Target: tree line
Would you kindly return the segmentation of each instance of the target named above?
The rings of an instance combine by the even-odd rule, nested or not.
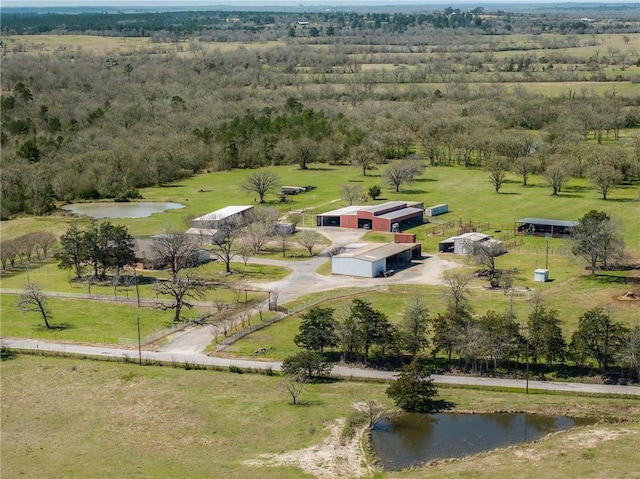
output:
[[[107,13],[87,11],[80,15],[66,12],[23,12],[12,8],[1,15],[3,34],[30,35],[52,33],[83,33],[137,37],[151,36],[160,34],[179,39],[187,35],[214,35],[218,32],[241,32],[249,38],[267,34],[284,36],[283,32],[294,29],[295,34],[312,37],[334,37],[360,35],[368,32],[400,34],[415,33],[429,29],[463,29],[487,34],[544,31],[564,34],[577,33],[599,33],[605,31],[628,31],[634,23],[625,16],[625,8],[607,12],[619,18],[618,23],[604,24],[573,19],[574,15],[558,13],[552,15],[528,14],[486,9],[482,7],[462,9],[449,6],[423,13],[403,12],[400,7],[392,13],[388,12],[327,11],[323,12],[306,11],[302,13],[263,11],[213,11],[143,12],[125,13],[117,11]],[[298,22],[301,18],[305,19],[304,29]]]
[[[395,368],[417,358],[430,358],[430,368],[476,374],[523,374],[525,363],[531,364],[532,370],[565,374],[573,367],[573,375],[584,374],[595,364],[595,371],[605,374],[612,374],[615,367],[626,371],[626,380],[640,381],[640,327],[628,328],[612,318],[605,307],[597,307],[587,311],[579,318],[578,326],[568,339],[562,332],[559,311],[547,307],[539,294],[532,299],[530,312],[524,321],[519,321],[512,311],[499,312],[488,311],[481,315],[473,315],[466,299],[457,306],[449,289],[450,300],[445,312],[431,316],[427,306],[419,296],[414,297],[404,311],[402,320],[398,323],[391,322],[385,314],[375,309],[367,300],[355,299],[345,311],[338,313],[333,309],[316,306],[301,315],[301,323],[294,341],[302,351],[285,359],[283,365],[283,372],[312,379],[326,375],[335,359],[382,368]]]
[[[0,96],[0,140],[3,163],[0,215],[4,220],[20,213],[49,214],[62,202],[95,198],[134,199],[142,187],[165,184],[200,172],[240,167],[317,162],[358,164],[366,175],[367,165],[417,154],[431,165],[461,165],[494,170],[498,191],[507,166],[522,176],[524,185],[531,174],[545,174],[556,195],[570,176],[590,175],[604,198],[612,186],[637,178],[640,170],[640,135],[619,135],[622,130],[640,127],[639,99],[637,94],[612,91],[597,96],[584,88],[559,96],[535,94],[517,86],[510,90],[502,82],[611,80],[611,65],[623,71],[635,58],[632,53],[610,50],[580,58],[558,51],[566,47],[598,45],[599,37],[563,37],[556,46],[549,35],[532,36],[521,49],[545,49],[544,55],[519,53],[502,58],[494,52],[513,49],[512,35],[479,37],[466,31],[450,33],[436,29],[410,37],[368,26],[397,20],[388,14],[354,15],[365,23],[366,39],[345,36],[320,48],[309,39],[297,37],[306,28],[296,24],[296,36],[281,44],[253,49],[243,46],[227,51],[205,48],[207,37],[189,35],[169,48],[94,53],[69,46],[43,56],[20,51],[3,55],[3,89]],[[394,69],[361,68],[366,63],[394,63]],[[260,21],[245,11],[239,23]],[[513,22],[519,15],[498,15]],[[446,15],[462,15],[454,9]]]

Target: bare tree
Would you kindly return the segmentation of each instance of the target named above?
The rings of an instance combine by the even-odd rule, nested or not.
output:
[[[0,262],[1,260],[3,270],[6,270],[9,264],[12,268],[15,266],[15,262],[18,255],[18,243],[13,239],[11,240],[5,240],[0,243]]]
[[[47,329],[54,329],[50,322],[52,316],[47,302],[47,298],[37,285],[32,283],[28,283],[17,301],[16,305],[20,311],[27,313],[28,312],[34,312],[39,313],[44,322]]]
[[[277,227],[275,231],[278,238],[279,238],[282,254],[284,258],[286,255],[286,251],[290,237],[292,236],[294,231],[288,227],[290,225],[282,223]]]
[[[174,321],[179,322],[183,308],[191,309],[194,305],[187,300],[189,299],[202,300],[205,296],[206,286],[202,281],[196,278],[194,272],[186,272],[183,274],[179,275],[172,281],[159,281],[154,284],[153,288],[157,295],[167,295],[172,297],[173,301],[170,305],[163,303],[158,306],[162,309],[175,309]]]
[[[495,258],[505,253],[503,243],[491,239],[489,240],[480,242],[478,241],[467,241],[466,244],[467,250],[474,262],[487,268],[490,276],[492,279],[496,272],[495,265]]]
[[[343,199],[347,202],[350,207],[359,199],[365,194],[362,187],[358,185],[343,185],[341,191],[341,195]]]
[[[459,312],[466,307],[467,299],[470,294],[468,286],[473,277],[473,275],[467,272],[452,270],[454,271],[446,271],[443,275],[443,281],[445,285],[444,295],[445,299],[449,304],[454,312]]]
[[[489,173],[489,178],[491,183],[494,187],[495,193],[499,193],[500,190],[506,179],[506,175],[508,170],[508,162],[503,158],[497,157],[493,157],[487,160],[484,167]]]
[[[309,230],[302,230],[298,235],[298,241],[302,246],[308,250],[310,256],[313,256],[313,250],[314,246],[318,243],[319,239],[318,235],[315,231]]]
[[[588,169],[587,175],[597,190],[602,196],[603,200],[606,200],[608,193],[618,185],[623,179],[622,173],[612,165],[603,163],[599,163]]]
[[[46,258],[50,248],[54,246],[58,241],[55,235],[49,232],[38,232],[35,239],[36,245],[39,249],[36,253],[39,260],[40,256],[39,252],[42,251],[42,257]]]
[[[173,231],[160,235],[154,239],[152,250],[158,257],[159,262],[168,266],[171,272],[172,282],[176,281],[181,270],[194,265],[197,254],[197,245],[189,236],[183,233]]]
[[[300,396],[304,389],[304,383],[300,382],[297,378],[287,377],[282,380],[282,389],[290,395],[292,400],[293,405],[296,405],[298,397]]]
[[[570,177],[570,170],[563,160],[558,159],[547,166],[543,174],[544,178],[551,187],[553,196],[557,196],[561,191],[563,187]]]
[[[242,259],[244,267],[245,266],[246,266],[249,259],[253,250],[251,245],[243,238],[243,239],[240,243],[238,249],[238,253]]]
[[[424,168],[420,160],[405,160],[401,161],[393,161],[384,172],[383,176],[387,183],[393,187],[394,187],[396,192],[399,192],[400,186],[403,184],[412,182],[414,178],[423,172]]]
[[[246,177],[241,186],[245,191],[256,193],[259,197],[259,202],[264,204],[264,198],[267,193],[277,191],[280,185],[280,177],[275,173],[264,170],[260,170],[252,173],[247,177]]]
[[[366,175],[367,170],[371,168],[376,163],[377,157],[375,146],[372,144],[367,142],[360,145],[354,149],[351,156],[353,164],[361,167],[363,176],[367,176]]]
[[[234,246],[236,240],[240,237],[242,230],[242,223],[234,217],[220,220],[217,231],[212,236],[212,243],[214,248],[211,252],[225,264],[226,273],[231,273],[230,264],[235,255]]]

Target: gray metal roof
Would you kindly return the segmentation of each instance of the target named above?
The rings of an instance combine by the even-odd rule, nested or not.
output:
[[[387,258],[405,251],[413,249],[417,243],[386,243],[376,244],[374,243],[365,245],[357,249],[334,256],[337,258],[352,258],[364,261],[374,262],[380,259]]]
[[[549,219],[528,217],[516,221],[516,223],[530,224],[537,225],[546,225],[555,226],[572,227],[576,226],[580,223],[577,221],[563,220]]]
[[[373,213],[374,215],[379,212],[384,211],[390,208],[406,207],[406,202],[400,201],[390,201],[385,203],[368,207],[362,208],[363,211],[367,211]]]
[[[379,218],[391,220],[398,219],[409,216],[417,214],[422,214],[423,210],[416,208],[409,207],[380,215],[376,217]]]
[[[339,216],[353,214],[358,213],[356,212],[363,209],[363,206],[349,206],[338,209],[319,214],[316,216]]]
[[[242,206],[228,206],[207,214],[196,218],[192,221],[208,221],[221,220],[244,212],[245,211],[253,209],[253,205],[244,205]]]

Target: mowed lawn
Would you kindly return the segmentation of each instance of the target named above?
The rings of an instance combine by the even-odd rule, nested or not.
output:
[[[22,313],[16,306],[18,295],[2,294],[0,298],[1,315],[0,335],[4,337],[36,338],[48,340],[118,344],[119,342],[137,343],[137,326],[139,318],[141,338],[143,338],[171,326],[173,318],[173,311],[146,307],[137,308],[135,302],[126,304],[98,301],[52,298],[47,298],[47,304],[52,316],[50,322],[56,329],[47,329],[40,315],[35,312]],[[201,312],[197,310],[185,314],[185,316],[192,316]]]
[[[293,406],[278,377],[151,366],[24,355],[16,355],[2,361],[1,394],[1,455],[3,476],[31,478],[53,477],[78,478],[116,477],[191,478],[314,478],[295,466],[256,466],[246,462],[258,460],[262,454],[276,454],[319,445],[329,436],[328,426],[340,418],[366,419],[353,408],[357,401],[370,400],[394,409],[384,393],[386,384],[339,381],[327,384],[308,384],[299,398],[301,406]],[[604,418],[599,424],[553,435],[534,444],[513,447],[459,461],[394,473],[378,471],[375,478],[475,477],[509,478],[534,476],[542,479],[632,477],[637,471],[636,453],[640,432],[638,422],[609,423],[608,418],[640,419],[640,405],[636,399],[543,395],[447,388],[439,390],[441,399],[452,402],[457,411],[522,411]]]

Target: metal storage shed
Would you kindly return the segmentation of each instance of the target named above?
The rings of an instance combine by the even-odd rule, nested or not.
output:
[[[228,206],[202,216],[193,219],[190,226],[197,228],[218,229],[221,221],[227,219],[236,218],[243,223],[248,222],[253,213],[254,206],[248,205],[250,206]]]
[[[385,232],[398,231],[423,223],[423,211],[421,203],[409,203],[401,201],[392,201],[372,206],[351,206],[331,211],[317,215],[317,226],[329,226],[358,229],[366,229]]]
[[[516,221],[516,234],[520,234],[545,237],[558,238],[568,238],[572,236],[575,228],[579,223],[578,221],[560,220],[528,217]]]
[[[439,252],[459,254],[468,254],[468,247],[469,243],[478,242],[490,241],[502,243],[485,234],[477,232],[470,232],[457,236],[451,237],[446,240],[439,242]]]
[[[345,252],[332,258],[332,274],[339,274],[364,277],[376,277],[381,276],[394,267],[406,264],[411,263],[412,253],[415,248],[421,245],[413,243],[387,243],[383,244],[367,244]]]

